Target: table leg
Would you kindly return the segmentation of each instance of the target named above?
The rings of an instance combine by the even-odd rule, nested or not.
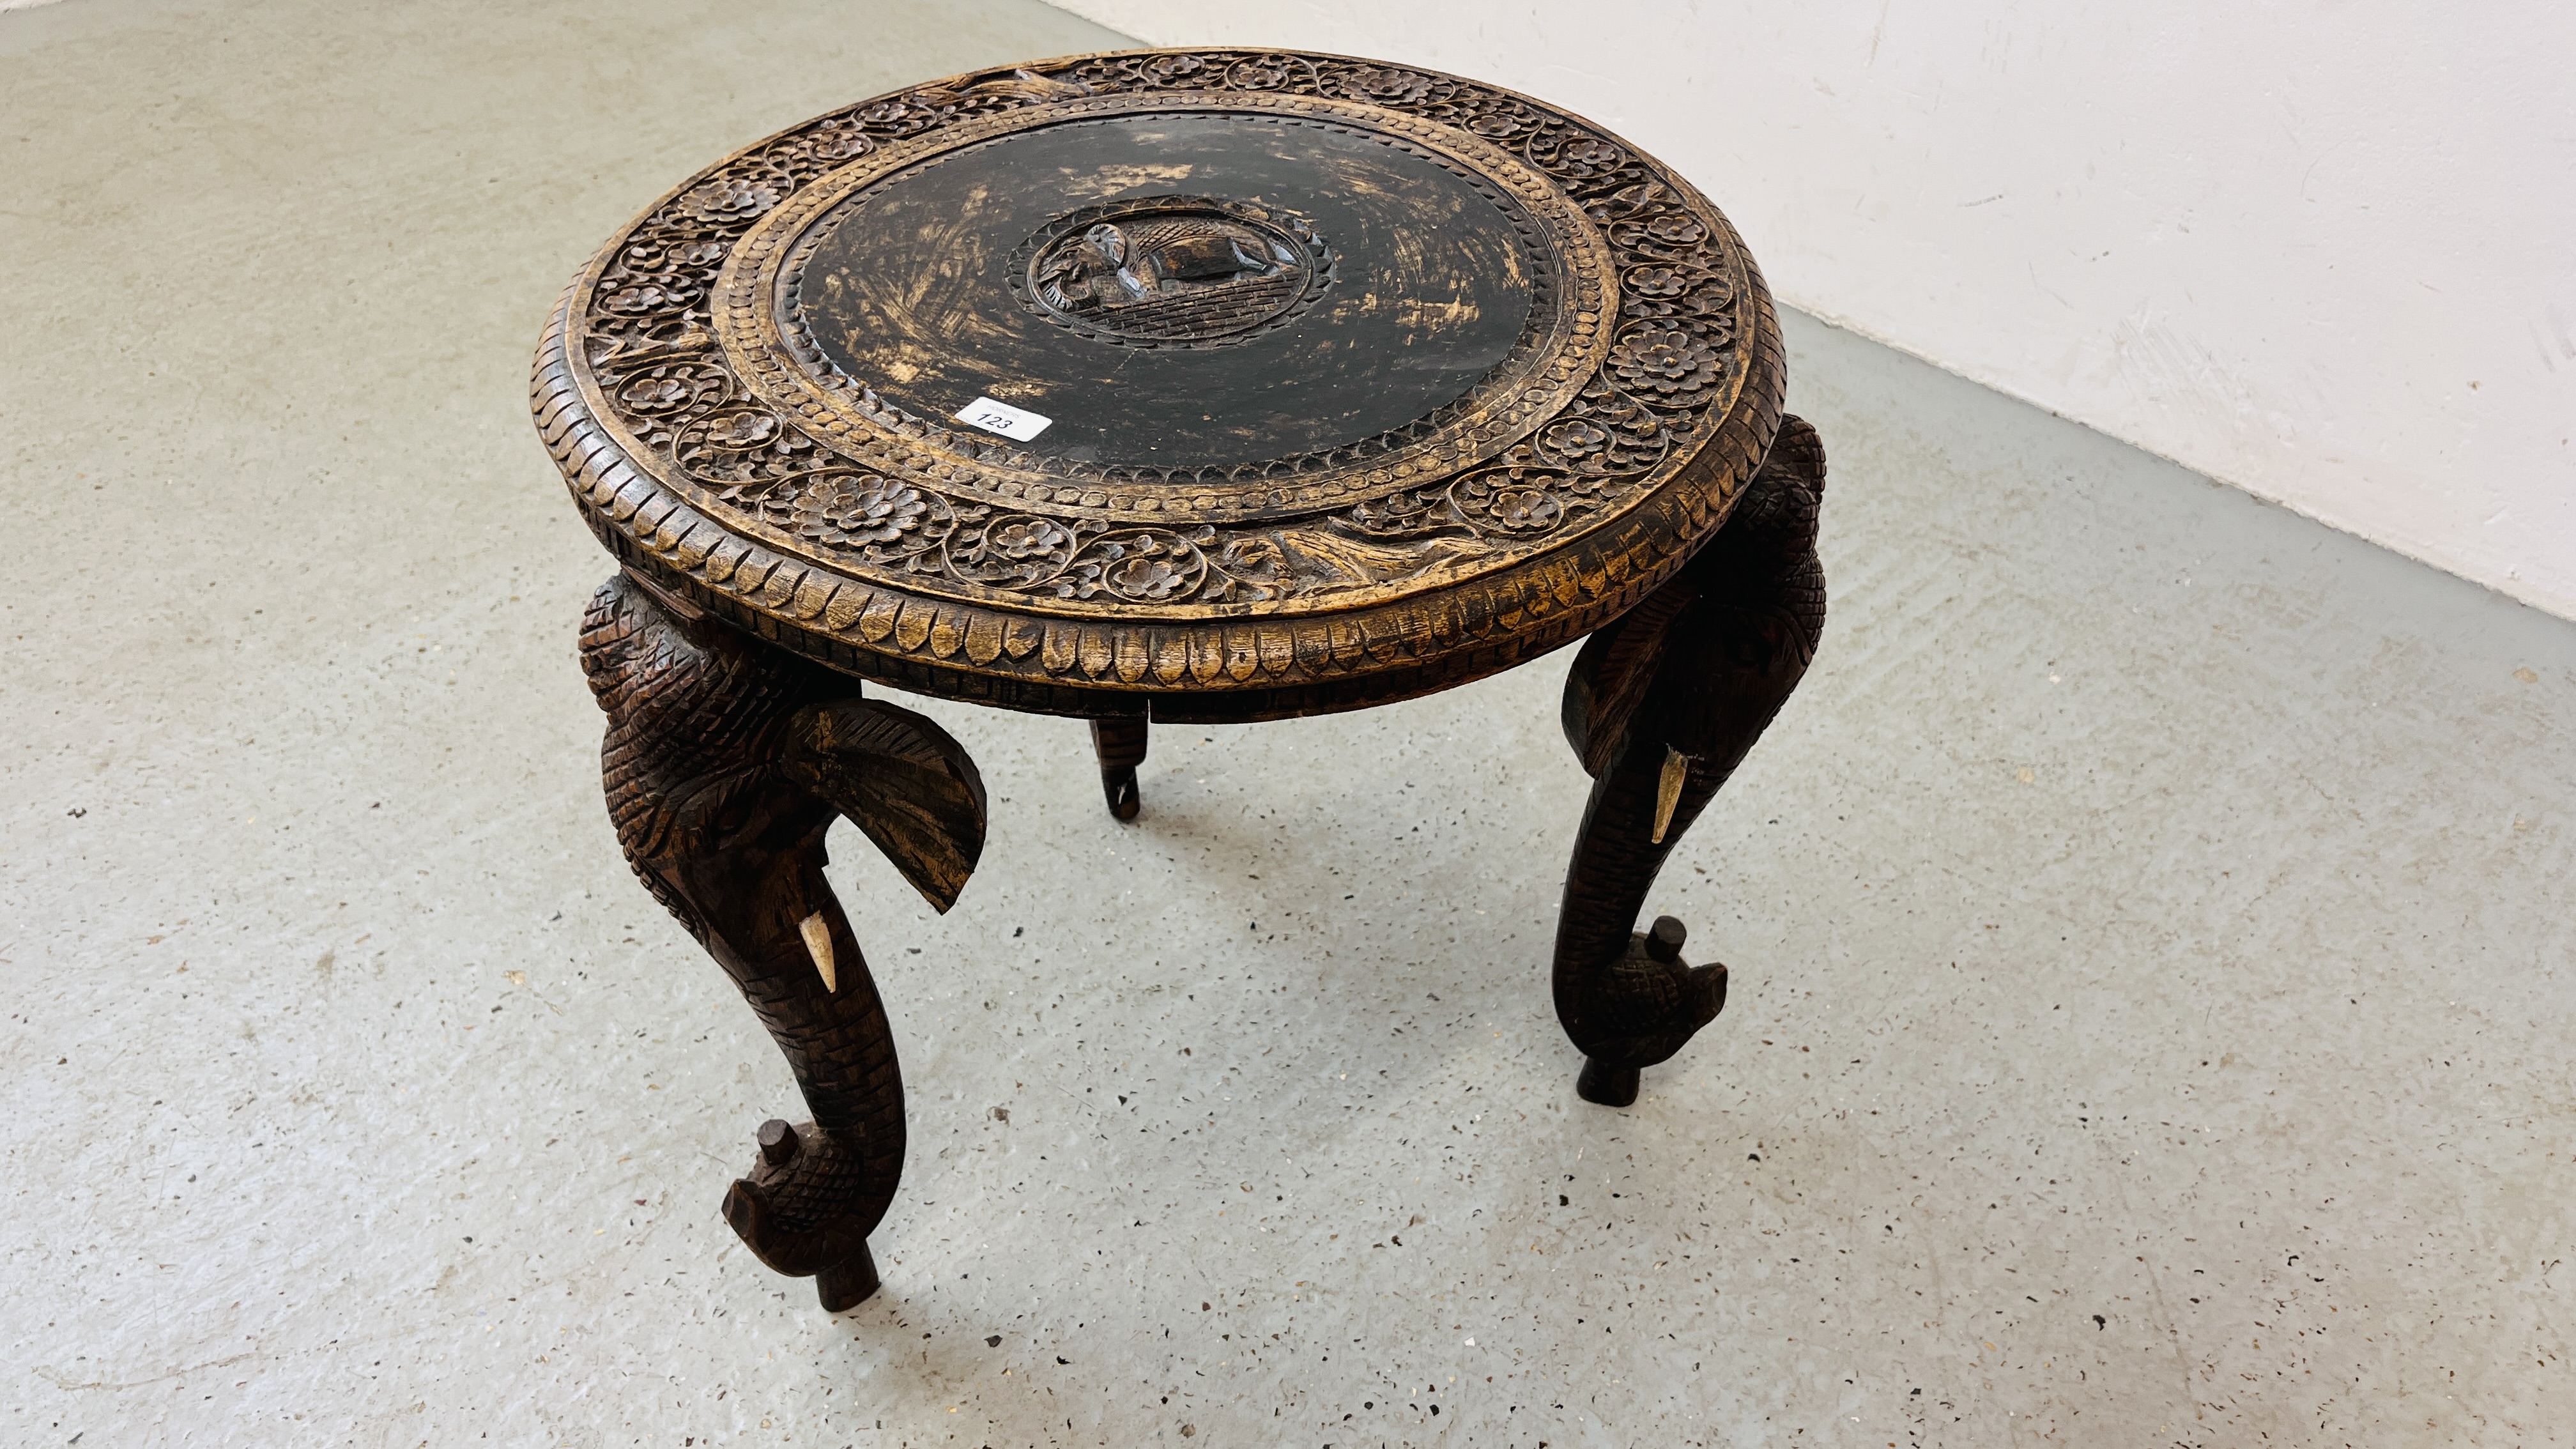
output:
[[[1825,582],[1814,548],[1825,470],[1822,445],[1810,425],[1788,417],[1727,524],[1673,580],[1586,642],[1567,680],[1563,718],[1569,740],[1595,779],[1567,877],[1554,958],[1554,996],[1560,1022],[1587,1059],[1576,1087],[1587,1101],[1625,1107],[1637,1096],[1640,1069],[1666,1061],[1723,1008],[1726,967],[1682,962],[1682,923],[1665,916],[1643,936],[1631,931],[1664,859],[1751,748],[1798,683],[1817,647],[1825,612]]]
[[[883,1217],[900,1177],[905,1138],[900,1072],[884,1008],[843,911],[823,875],[826,832],[835,814],[850,817],[943,912],[970,874],[984,837],[984,792],[971,762],[953,739],[920,715],[859,697],[858,685],[717,623],[631,575],[616,575],[594,595],[583,623],[581,661],[608,720],[602,762],[609,808],[622,848],[640,880],[735,980],[788,1061],[812,1120],[763,1126],[753,1168],[726,1193],[722,1213],[758,1258],[781,1274],[815,1276],[826,1309],[853,1307],[878,1287],[867,1238]]]
[[[1148,755],[1148,721],[1143,715],[1091,720],[1090,727],[1101,771],[1104,792],[1110,811],[1117,820],[1125,821],[1135,819],[1141,807],[1136,771]]]

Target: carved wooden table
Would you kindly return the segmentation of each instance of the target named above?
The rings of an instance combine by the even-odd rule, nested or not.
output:
[[[849,107],[762,141],[683,182],[615,236],[576,278],[543,338],[532,383],[535,419],[586,520],[620,564],[584,618],[581,657],[608,721],[603,767],[614,826],[637,875],[736,980],[792,1065],[813,1120],[768,1123],[722,1211],[757,1256],[780,1273],[816,1276],[827,1308],[852,1306],[877,1286],[867,1242],[894,1194],[906,1140],[898,1067],[884,1008],[821,867],[831,818],[848,817],[944,912],[969,877],[985,833],[983,785],[958,742],[920,715],[862,696],[860,682],[1090,721],[1111,814],[1133,819],[1149,720],[1243,722],[1365,707],[1470,682],[1589,635],[1565,687],[1563,726],[1593,784],[1565,886],[1552,981],[1587,1100],[1619,1106],[1723,1006],[1725,967],[1684,965],[1678,921],[1632,932],[1656,870],[1795,687],[1819,638],[1825,594],[1813,547],[1825,462],[1813,430],[1784,414],[1781,342],[1761,275],[1727,221],[1680,177],[1600,128],[1512,92],[1448,76],[1326,55],[1165,50],[1085,56],[948,79]]]

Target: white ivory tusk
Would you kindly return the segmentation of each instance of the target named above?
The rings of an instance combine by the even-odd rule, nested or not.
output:
[[[837,994],[837,982],[830,928],[823,914],[818,911],[801,920],[799,928],[804,943],[829,993]]]
[[[1687,776],[1690,757],[1675,751],[1668,744],[1658,783],[1657,800],[1651,843],[1659,844],[1663,842]]]

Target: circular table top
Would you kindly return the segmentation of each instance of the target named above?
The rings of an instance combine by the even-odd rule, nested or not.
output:
[[[1776,323],[1757,268],[1726,220],[1685,181],[1606,130],[1501,88],[1361,59],[1229,49],[1080,56],[940,80],[837,111],[762,141],[688,179],[619,231],[573,282],[540,347],[532,394],[539,425],[595,532],[665,595],[834,666],[928,692],[1072,714],[1133,710],[1147,694],[1159,718],[1252,718],[1344,708],[1434,690],[1504,668],[1601,626],[1668,577],[1719,524],[1777,428],[1784,383]]]

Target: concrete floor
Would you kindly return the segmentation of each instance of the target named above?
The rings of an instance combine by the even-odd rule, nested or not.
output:
[[[1564,656],[1445,697],[1356,717],[1159,735],[1135,827],[1105,816],[1078,725],[935,705],[994,787],[993,845],[955,915],[934,918],[852,832],[834,869],[897,1018],[915,1130],[905,1189],[878,1238],[887,1291],[837,1320],[748,1258],[714,1211],[761,1117],[793,1110],[786,1073],[747,1009],[619,863],[594,786],[598,721],[570,655],[579,605],[605,571],[527,425],[524,363],[555,289],[595,242],[668,180],[766,130],[910,78],[1115,41],[1037,4],[70,4],[0,15],[0,476],[18,545],[0,556],[2,1077],[0,1441],[13,1444],[1595,1445],[2540,1445],[2576,1440],[2570,1349],[2576,822],[2576,629],[1794,316],[1794,403],[1829,439],[1832,626],[1807,687],[1691,840],[1658,899],[1737,972],[1730,1010],[1625,1113],[1581,1105],[1543,982],[1555,887],[1584,785],[1552,722]]]

